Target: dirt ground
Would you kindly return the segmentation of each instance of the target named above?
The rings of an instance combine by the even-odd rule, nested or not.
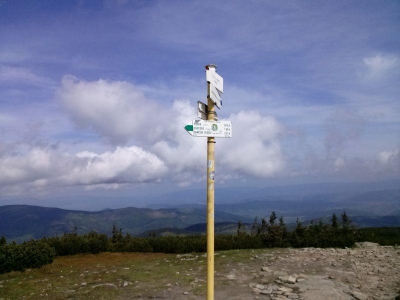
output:
[[[362,300],[373,299],[393,299],[400,294],[400,250],[393,247],[380,247],[372,243],[363,243],[352,249],[316,249],[312,248],[298,249],[271,249],[252,251],[233,251],[229,253],[229,260],[223,252],[215,260],[219,262],[216,269],[215,280],[215,299],[307,299],[311,300],[334,299],[358,299]],[[167,299],[205,299],[204,293],[198,296],[191,293],[184,295],[184,289],[175,288],[156,296]],[[194,272],[198,279],[191,283],[193,288],[199,285],[204,286],[206,281],[202,273]]]
[[[364,243],[353,249],[277,249],[243,250],[217,252],[215,258],[215,299],[245,300],[250,299],[306,299],[310,300],[349,299],[369,300],[374,299],[395,299],[400,289],[400,250],[393,247],[381,247],[371,243]],[[0,300],[11,299],[181,299],[194,300],[206,298],[206,258],[204,254],[169,255],[163,254],[103,253],[98,255],[86,255],[58,258],[50,265],[37,270],[30,270],[0,275]]]

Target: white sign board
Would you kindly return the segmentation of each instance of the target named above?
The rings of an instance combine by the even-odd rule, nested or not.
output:
[[[222,104],[221,95],[219,91],[212,85],[210,83],[210,95],[209,95],[211,99],[220,110],[222,106]]]
[[[204,120],[207,120],[208,106],[204,103],[200,101],[198,101],[198,108],[197,117]]]
[[[223,79],[217,72],[216,74],[215,68],[209,68],[209,70],[206,70],[206,80],[217,89],[222,93],[223,93]]]
[[[232,126],[231,121],[213,121],[197,120],[193,120],[193,136],[196,137],[211,137],[228,138],[232,137]]]
[[[216,73],[216,65],[207,65],[206,68],[206,79],[208,83],[209,81],[210,91],[209,98],[213,101],[218,108],[221,109],[222,105],[221,96],[223,92],[223,79],[220,75]]]
[[[200,101],[198,101],[198,111],[200,111],[206,114],[208,111],[208,106],[204,103]]]

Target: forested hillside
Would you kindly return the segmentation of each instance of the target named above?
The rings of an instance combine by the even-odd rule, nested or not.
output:
[[[56,208],[50,208],[34,206],[20,205],[0,206],[0,236],[5,236],[7,239],[19,241],[28,240],[32,238],[36,239],[44,237],[59,236],[67,232],[75,232],[82,234],[92,231],[109,234],[114,224],[119,228],[122,228],[124,232],[135,235],[147,231],[162,228],[173,228],[182,229],[193,224],[204,223],[206,219],[206,211],[198,209],[190,209],[183,212],[176,209],[163,209],[155,210],[143,208],[128,208],[95,212],[64,210]],[[217,211],[215,215],[216,222],[237,222],[240,220],[251,222],[251,218],[245,218],[231,214]]]

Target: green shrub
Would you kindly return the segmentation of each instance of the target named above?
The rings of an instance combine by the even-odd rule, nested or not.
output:
[[[109,250],[109,242],[107,236],[104,234],[100,234],[93,231],[87,234],[80,236],[75,233],[67,233],[61,237],[55,237],[43,239],[47,244],[54,248],[57,256],[61,256],[70,255],[90,253],[94,254],[107,251]]]
[[[206,252],[206,236],[186,236],[182,237],[178,236],[169,236],[167,237],[157,237],[148,239],[153,249],[153,252],[168,253],[180,253],[201,252]]]
[[[128,233],[125,237],[121,237],[118,241],[115,241],[112,245],[110,249],[113,252],[153,252],[153,249],[148,239],[146,238],[137,238],[131,237]]]
[[[23,271],[28,268],[39,268],[44,265],[52,263],[55,253],[54,249],[46,243],[42,241],[32,241],[34,240],[18,245],[16,243],[8,244],[2,244],[0,247],[0,273],[4,273],[12,271]]]
[[[229,235],[216,235],[215,238],[215,250],[219,251],[222,250],[246,249],[255,249],[264,248],[265,246],[261,237],[262,236],[241,235],[237,236]]]

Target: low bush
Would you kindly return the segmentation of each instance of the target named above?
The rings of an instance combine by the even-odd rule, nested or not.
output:
[[[75,233],[68,233],[64,234],[60,239],[59,237],[45,238],[43,239],[48,245],[54,248],[57,256],[73,255],[78,254],[84,254],[89,253],[94,254],[102,252],[109,251],[109,241],[107,235],[94,232],[90,232],[90,233],[80,236]]]
[[[60,237],[44,238],[38,241],[31,241],[18,245],[14,243],[8,245],[4,238],[0,238],[0,273],[14,271],[22,271],[28,268],[37,268],[52,262],[54,256],[60,256],[90,253],[94,254],[107,251],[114,252],[143,252],[176,253],[207,252],[207,241],[205,235],[153,237],[143,238],[133,237],[129,234],[123,235],[122,230],[113,225],[112,235],[109,239],[106,235],[93,232],[82,235],[77,235],[76,231],[72,233],[67,233]],[[243,224],[238,223],[237,235],[215,235],[215,250],[255,249],[260,248],[285,247],[352,247],[356,241],[365,241],[373,237],[378,238],[380,231],[370,230],[358,231],[351,225],[351,221],[345,212],[341,215],[342,219],[340,223],[334,213],[332,217],[332,224],[325,224],[321,221],[305,226],[298,220],[297,225],[291,232],[287,231],[283,218],[277,218],[276,214],[272,212],[269,220],[263,219],[260,225],[256,218],[252,227],[251,235],[247,234]],[[397,241],[399,236],[399,229],[391,230],[385,230],[386,240]]]
[[[45,242],[41,240],[37,241],[31,240],[32,241],[25,242],[19,245],[15,243],[8,244],[3,242],[0,246],[0,274],[9,272],[14,271],[23,271],[29,268],[39,268],[44,265],[52,263],[55,253],[54,249]]]

